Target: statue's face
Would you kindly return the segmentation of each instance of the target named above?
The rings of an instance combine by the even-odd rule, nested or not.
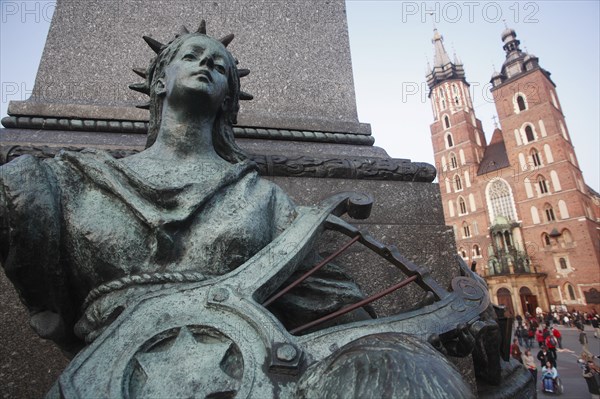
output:
[[[220,42],[205,36],[192,36],[182,44],[174,58],[165,70],[162,86],[167,99],[172,103],[179,101],[200,101],[203,107],[209,107],[218,110],[226,100],[228,96],[228,82],[227,75],[232,67],[226,49]]]

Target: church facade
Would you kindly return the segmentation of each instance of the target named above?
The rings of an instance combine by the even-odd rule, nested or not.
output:
[[[463,65],[455,55],[451,61],[444,47],[442,36],[434,29],[434,66],[428,66],[427,80],[434,118],[430,128],[446,223],[453,227],[459,255],[487,280],[492,301],[503,305],[514,315],[534,314],[538,307],[544,310],[600,310],[600,195],[585,184],[560,104],[555,84],[547,71],[540,66],[538,58],[521,50],[515,31],[507,28],[501,36],[506,57],[500,72],[495,72],[491,80],[493,97],[499,122],[488,144],[479,119],[475,114]]]

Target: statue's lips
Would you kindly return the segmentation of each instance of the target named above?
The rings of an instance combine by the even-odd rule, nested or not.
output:
[[[205,70],[201,70],[193,74],[193,76],[198,76],[199,79],[204,81],[211,82],[213,80],[211,75],[209,71]]]

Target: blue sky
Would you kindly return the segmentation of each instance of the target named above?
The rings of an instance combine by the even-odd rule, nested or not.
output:
[[[433,57],[432,36],[434,23],[444,37],[446,49],[451,55],[455,51],[464,64],[477,116],[482,121],[487,138],[492,134],[495,111],[488,84],[495,67],[499,69],[504,59],[500,35],[506,24],[515,29],[521,42],[521,48],[539,57],[540,65],[552,73],[567,124],[586,183],[596,190],[600,190],[600,54],[600,1],[452,1],[442,2],[347,0],[347,11],[359,121],[371,124],[376,143],[394,157],[433,163],[429,126],[433,120],[425,83],[427,58],[431,61]],[[7,101],[26,99],[32,88],[55,2],[49,1],[16,1],[0,0],[0,82],[1,86],[0,117],[6,116]]]

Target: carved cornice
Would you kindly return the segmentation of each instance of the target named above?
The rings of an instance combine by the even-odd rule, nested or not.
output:
[[[342,158],[291,157],[276,155],[251,155],[251,159],[258,164],[261,174],[267,176],[311,177],[374,180],[431,182],[435,179],[436,171],[434,167],[426,163],[416,163],[402,159],[364,158],[360,157]]]
[[[124,133],[147,134],[148,122],[81,119],[34,117],[18,116],[8,116],[1,120],[2,125],[7,128],[53,130],[96,132]],[[374,137],[367,135],[297,130],[293,130],[269,128],[237,127],[233,130],[236,138],[302,141],[311,142],[321,142],[370,146],[374,144]]]
[[[293,157],[278,155],[250,155],[250,159],[257,163],[260,175],[267,176],[329,178],[372,180],[396,181],[432,182],[435,178],[437,172],[431,164],[413,162],[404,159],[380,158],[363,158],[359,157],[343,158],[319,158],[303,156]],[[84,148],[66,147],[62,148],[42,146],[0,146],[0,165],[8,162],[22,155],[29,154],[41,158],[52,158],[61,150],[80,151]],[[137,153],[137,150],[115,149],[107,151],[116,158],[122,158]]]

